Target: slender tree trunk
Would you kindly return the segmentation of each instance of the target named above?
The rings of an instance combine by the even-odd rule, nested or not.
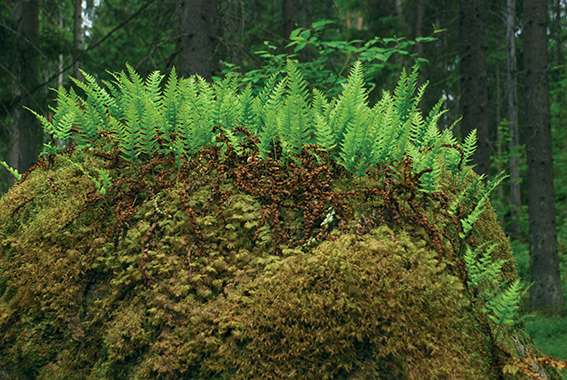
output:
[[[552,77],[554,81],[559,82],[565,72],[565,61],[563,53],[562,28],[562,0],[554,0],[554,20],[553,24],[555,44],[555,68],[553,77]],[[564,104],[565,96],[562,90],[556,93],[557,100],[559,104]]]
[[[483,0],[460,0],[460,76],[461,88],[460,101],[463,118],[461,126],[462,135],[467,135],[476,128],[478,135],[478,148],[474,157],[477,173],[488,173],[490,161],[489,126],[487,75],[485,52],[486,48],[484,38],[484,12],[486,5]]]
[[[550,313],[558,313],[563,311],[564,300],[561,287],[556,235],[551,138],[549,117],[548,50],[547,30],[548,24],[548,0],[524,0],[524,64],[526,72],[525,84],[526,108],[527,147],[528,169],[528,200],[530,239],[532,287],[530,289],[530,305],[532,309]]]
[[[229,60],[232,64],[240,65],[241,61],[243,36],[245,32],[245,28],[244,26],[246,13],[244,9],[244,3],[240,0],[227,0],[221,3],[222,5],[219,11],[223,21],[221,28],[222,28],[222,50],[221,54]]]
[[[74,0],[74,20],[73,43],[73,57],[74,61],[73,70],[73,76],[76,78],[80,78],[80,65],[79,58],[83,44],[84,35],[83,30],[83,0]]]
[[[425,12],[425,0],[416,0],[416,12],[415,33],[415,37],[423,37],[423,24]],[[416,50],[419,56],[423,55],[423,44],[418,42],[416,45]]]
[[[564,65],[564,58],[562,50],[562,38],[561,34],[562,30],[562,0],[554,0],[554,11],[555,15],[554,24],[555,49],[556,61],[557,65],[561,67]],[[560,77],[561,71],[559,70],[558,76]]]
[[[507,46],[507,65],[506,76],[507,110],[509,125],[509,146],[510,194],[510,210],[511,220],[509,225],[511,235],[518,238],[520,234],[519,219],[519,215],[521,207],[521,196],[519,160],[519,144],[518,106],[517,83],[517,66],[515,33],[516,29],[516,0],[507,0],[506,16]]]
[[[63,70],[64,66],[64,56],[61,52],[58,56],[58,69],[59,73],[57,83],[58,83],[58,87],[62,87],[63,86],[64,76]],[[64,8],[60,3],[59,5],[58,20],[58,24],[60,29],[63,30],[64,26]]]
[[[295,0],[283,0],[282,6],[283,20],[283,35],[284,39],[288,39],[291,32],[295,29],[297,25],[296,2]]]
[[[411,32],[407,22],[404,10],[404,0],[395,0],[395,3],[396,15],[398,19],[398,22],[402,35],[407,37],[409,36]]]
[[[21,100],[16,104],[12,114],[13,122],[9,127],[9,141],[8,161],[10,165],[21,171],[28,169],[35,161],[42,145],[42,131],[32,114],[22,107],[27,106],[37,108],[32,93],[36,88],[39,82],[39,56],[38,52],[39,26],[39,0],[20,0],[15,2],[12,14],[17,22],[17,32],[19,36],[17,40],[17,64],[14,68],[17,79],[15,85],[14,95]]]
[[[179,0],[178,5],[178,12],[180,16],[180,20],[179,28],[181,37],[178,42],[178,53],[176,65],[179,73],[185,75],[198,74],[206,78],[210,78],[217,67],[217,63],[215,57],[218,41],[217,37],[218,33],[218,6],[216,0]]]

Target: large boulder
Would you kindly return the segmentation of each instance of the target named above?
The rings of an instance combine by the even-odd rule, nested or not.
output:
[[[231,378],[239,379],[320,378],[339,379],[500,378],[507,357],[495,340],[494,331],[467,286],[458,221],[445,210],[453,197],[449,191],[435,197],[421,193],[393,172],[355,179],[335,177],[329,168],[308,160],[283,170],[277,161],[240,160],[222,163],[211,150],[178,170],[168,159],[157,159],[135,168],[91,152],[71,151],[41,163],[0,200],[0,378],[78,379]],[[508,243],[491,210],[487,207],[469,240],[474,245],[497,242],[496,256],[513,262]],[[112,186],[104,196],[97,191],[93,173],[104,166],[114,177]],[[515,278],[512,264],[504,268],[508,277]]]

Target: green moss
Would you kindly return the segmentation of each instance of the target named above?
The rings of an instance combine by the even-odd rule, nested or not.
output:
[[[487,343],[471,314],[470,306],[463,294],[463,288],[459,279],[446,273],[444,266],[420,239],[414,242],[407,233],[383,228],[362,236],[342,235],[322,244],[311,253],[288,258],[271,271],[258,277],[239,292],[232,293],[216,318],[218,329],[229,335],[227,348],[217,351],[219,367],[234,368],[234,378],[385,378],[490,378],[495,376],[488,360]]]

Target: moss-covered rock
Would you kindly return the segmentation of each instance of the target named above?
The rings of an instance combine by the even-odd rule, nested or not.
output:
[[[126,165],[119,159],[79,151],[62,154],[38,166],[0,200],[0,378],[75,379],[247,379],[314,378],[345,379],[500,378],[508,359],[518,354],[504,349],[467,285],[458,220],[446,210],[459,189],[446,184],[444,191],[432,194],[421,193],[402,167],[355,178],[310,160],[286,166],[270,160],[219,160],[213,151],[205,152],[179,169],[167,159],[157,158],[143,165]],[[495,241],[497,256],[512,261],[508,243],[491,210],[486,210],[468,241],[475,246]],[[105,168],[114,180],[105,196],[96,191],[96,168]],[[508,265],[507,276],[515,279],[514,265]]]

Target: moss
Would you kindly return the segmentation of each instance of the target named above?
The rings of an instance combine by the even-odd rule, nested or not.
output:
[[[498,378],[503,365],[483,314],[477,310],[465,286],[458,221],[446,211],[455,189],[432,195],[417,192],[417,184],[404,177],[404,167],[352,180],[334,169],[306,161],[285,171],[269,161],[239,160],[220,162],[213,152],[205,152],[179,169],[162,157],[138,167],[79,151],[56,157],[51,164],[40,165],[0,200],[0,367],[11,378],[69,379],[290,378]],[[469,242],[475,245],[499,239],[498,257],[511,259],[509,246],[491,211],[486,210]],[[97,192],[92,177],[96,167],[108,170],[114,182],[105,197]]]
[[[413,241],[407,233],[383,228],[362,236],[344,234],[324,243],[309,253],[288,258],[271,271],[267,271],[237,292],[232,293],[222,307],[210,306],[217,311],[215,327],[227,337],[215,351],[218,361],[210,360],[212,368],[234,368],[233,378],[257,378],[371,378],[375,379],[408,378],[491,378],[495,376],[488,359],[487,343],[471,313],[470,305],[464,295],[460,279],[446,273],[444,266],[422,240]]]

